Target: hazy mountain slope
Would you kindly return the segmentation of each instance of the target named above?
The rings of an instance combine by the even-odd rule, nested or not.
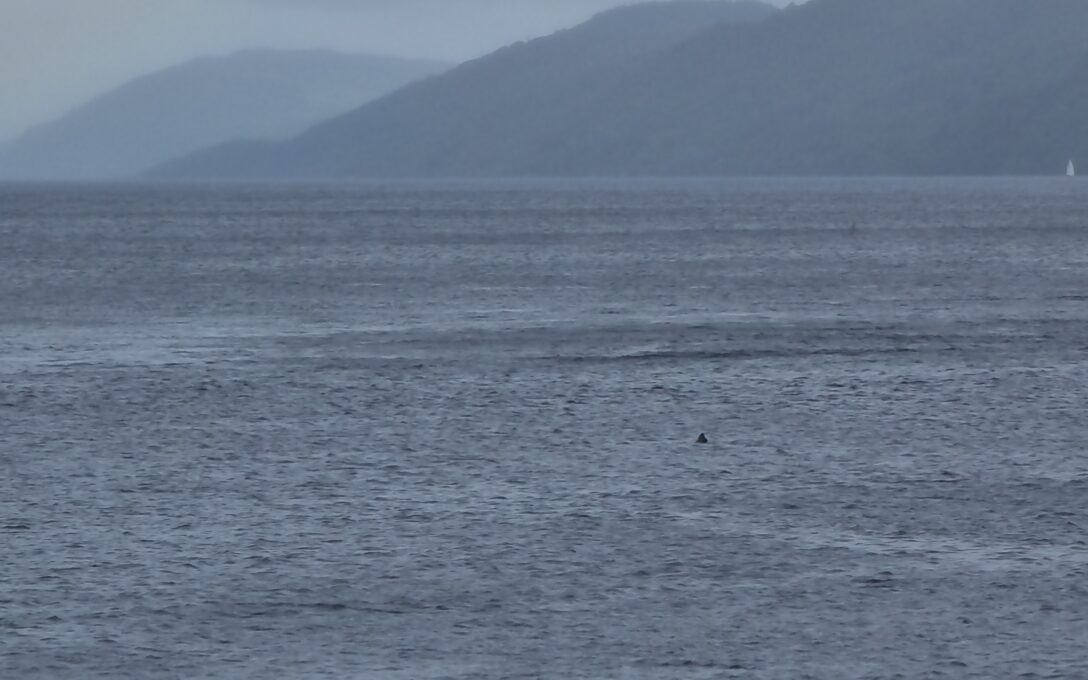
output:
[[[36,127],[0,149],[0,176],[14,178],[74,179],[132,175],[172,157],[235,138],[285,139],[320,121],[352,109],[412,81],[445,69],[444,64],[364,55],[351,55],[325,51],[283,51],[257,50],[221,57],[203,58],[138,78],[76,109],[56,121]]]
[[[1034,160],[1013,154],[1006,137],[979,134],[973,145],[949,156],[943,137],[978,132],[978,118],[1026,95],[1054,90],[1054,85],[1071,77],[1088,48],[1082,27],[1088,26],[1088,2],[1070,0],[815,0],[756,26],[717,31],[701,37],[616,86],[609,97],[639,109],[639,116],[597,147],[583,147],[558,163],[568,167],[626,153],[639,138],[638,153],[610,166],[628,172],[675,174],[945,174],[1033,171],[1045,156],[1039,128],[1018,139],[1023,148],[1040,150]],[[608,113],[595,110],[592,119],[600,124]],[[1049,101],[1036,100],[1039,110],[1053,106]]]
[[[509,47],[458,67],[438,78],[410,86],[369,106],[317,127],[287,145],[234,143],[173,163],[157,171],[160,176],[212,175],[225,176],[326,176],[362,174],[446,174],[515,172],[518,161],[536,152],[535,137],[564,129],[567,120],[589,101],[596,102],[598,84],[626,71],[631,63],[682,42],[720,22],[759,21],[775,12],[770,6],[755,2],[730,3],[689,1],[639,5],[606,12],[577,27],[551,36]]]
[[[586,68],[573,54],[568,33],[500,52],[425,83],[415,85],[283,143],[255,147],[234,145],[194,156],[162,168],[166,176],[620,175],[807,174],[972,174],[1053,172],[1063,168],[1067,155],[1088,154],[1088,39],[1088,3],[1083,0],[812,0],[753,22],[720,22]],[[592,22],[570,34],[589,34]]]
[[[971,174],[980,174],[985,170],[1008,174],[1055,174],[1064,170],[1067,159],[1076,159],[1081,170],[1088,170],[1088,56],[1069,67],[1054,67],[1060,72],[1066,72],[1066,76],[1043,87],[998,100],[966,112],[946,125],[939,133],[936,144],[938,163]]]

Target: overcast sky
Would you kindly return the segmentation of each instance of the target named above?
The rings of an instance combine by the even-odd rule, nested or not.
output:
[[[485,53],[508,43],[545,34],[580,22],[598,11],[635,0],[0,0],[0,142],[36,123],[55,118],[68,109],[135,76],[201,55],[227,53],[249,47],[325,47],[348,51],[461,60]]]

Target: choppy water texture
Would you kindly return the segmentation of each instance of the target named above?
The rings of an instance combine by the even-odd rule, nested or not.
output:
[[[883,180],[185,187],[6,187],[0,194],[0,677],[26,679],[147,678],[590,679],[1088,677],[1088,362],[1088,183],[1062,180],[924,181]]]

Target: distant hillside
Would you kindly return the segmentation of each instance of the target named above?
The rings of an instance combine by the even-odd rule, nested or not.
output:
[[[94,179],[136,174],[170,158],[236,138],[285,139],[317,123],[386,94],[410,82],[449,68],[440,63],[320,51],[258,51],[241,52],[230,56],[203,58],[141,77],[78,108],[54,122],[39,126],[0,148],[0,178],[57,179]]]
[[[601,85],[627,73],[632,65],[677,45],[722,22],[761,21],[776,10],[759,2],[688,1],[635,5],[606,12],[577,27],[525,43],[519,43],[453,69],[441,77],[410,86],[388,98],[317,127],[287,145],[238,142],[157,169],[157,176],[220,176],[225,177],[296,176],[500,174],[515,173],[539,152],[537,137],[545,131],[561,132],[578,123],[568,117],[585,107],[598,105]]]
[[[388,96],[280,144],[230,144],[172,162],[156,171],[162,177],[297,177],[494,175],[700,175],[1053,174],[1062,170],[1068,157],[1088,160],[1088,3],[1084,0],[815,0],[779,11],[751,3],[672,3],[629,8],[607,13],[573,30],[504,50]]]

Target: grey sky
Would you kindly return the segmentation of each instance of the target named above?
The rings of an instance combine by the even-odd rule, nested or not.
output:
[[[517,40],[538,36],[575,24],[600,10],[635,0],[0,0],[0,141],[8,139],[30,125],[56,117],[68,109],[135,76],[204,54],[219,54],[252,47],[325,47],[343,50],[459,60],[475,56]]]

